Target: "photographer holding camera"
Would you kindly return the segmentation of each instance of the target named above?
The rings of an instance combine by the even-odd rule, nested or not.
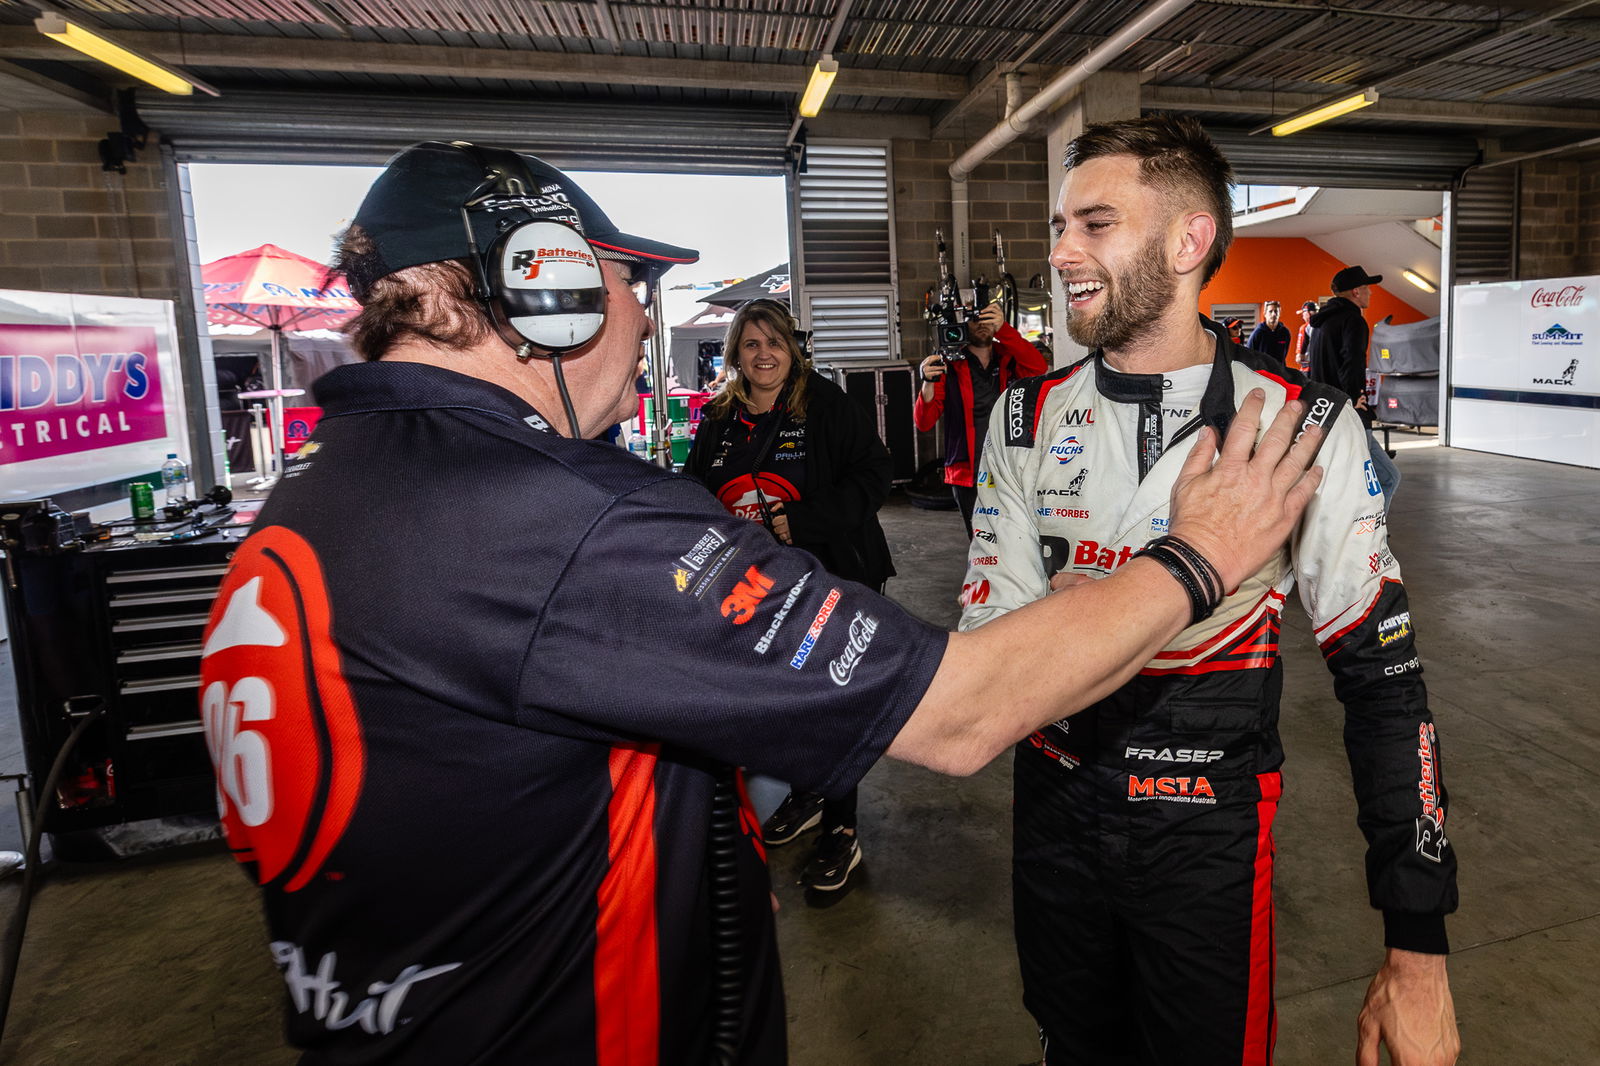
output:
[[[1042,354],[1005,320],[999,303],[995,301],[965,323],[966,342],[957,350],[935,352],[920,363],[922,384],[914,405],[914,420],[919,431],[931,432],[941,415],[950,410],[945,422],[945,482],[950,485],[967,527],[970,539],[979,461],[991,410],[1002,391],[1013,381],[1046,373],[1049,369]]]

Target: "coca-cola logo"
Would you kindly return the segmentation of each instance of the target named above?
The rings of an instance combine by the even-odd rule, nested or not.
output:
[[[1536,288],[1530,299],[1530,306],[1535,308],[1564,307],[1576,307],[1582,303],[1586,287],[1582,285],[1567,285],[1559,289]]]

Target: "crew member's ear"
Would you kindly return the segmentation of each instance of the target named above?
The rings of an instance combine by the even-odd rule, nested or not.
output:
[[[1173,264],[1176,272],[1182,276],[1203,268],[1216,237],[1217,227],[1216,220],[1207,212],[1191,212],[1180,219],[1182,227],[1177,236],[1177,253]]]

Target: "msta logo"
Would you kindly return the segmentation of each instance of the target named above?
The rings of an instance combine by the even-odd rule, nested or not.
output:
[[[1067,465],[1084,452],[1084,446],[1075,435],[1069,435],[1050,447],[1049,453],[1060,465]]]

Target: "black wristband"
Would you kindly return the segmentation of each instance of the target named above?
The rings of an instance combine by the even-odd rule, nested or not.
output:
[[[1175,536],[1164,535],[1150,542],[1146,547],[1161,546],[1168,546],[1177,551],[1205,586],[1208,600],[1213,609],[1220,604],[1227,594],[1218,571],[1200,552],[1187,542]]]
[[[1148,557],[1160,564],[1175,578],[1184,589],[1189,598],[1191,607],[1190,625],[1194,625],[1210,616],[1213,606],[1201,589],[1199,582],[1189,567],[1172,547],[1158,544],[1145,547],[1135,554],[1132,558]]]

